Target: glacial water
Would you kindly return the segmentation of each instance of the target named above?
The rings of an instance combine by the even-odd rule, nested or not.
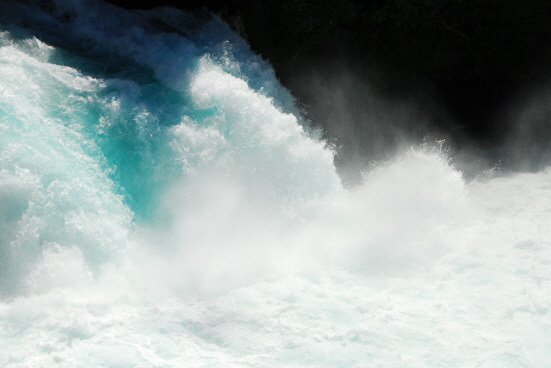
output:
[[[169,9],[129,12],[98,1],[63,1],[52,5],[0,1],[0,367],[356,367],[551,367],[551,171],[490,176],[467,182],[437,143],[411,148],[366,172],[363,185],[344,189],[333,165],[334,152],[303,122],[291,96],[278,83],[271,68],[222,22],[206,14],[192,15]]]

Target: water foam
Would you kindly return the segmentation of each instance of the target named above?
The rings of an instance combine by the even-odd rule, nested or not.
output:
[[[147,367],[152,366],[298,367],[497,366],[544,367],[549,363],[549,279],[549,196],[551,171],[466,183],[441,150],[416,147],[366,173],[363,185],[345,191],[332,165],[334,152],[301,122],[289,94],[276,82],[272,70],[219,20],[199,18],[173,10],[159,9],[148,12],[127,12],[96,1],[60,1],[49,11],[28,4],[2,3],[0,54],[0,341],[0,365],[8,367],[59,366]]]

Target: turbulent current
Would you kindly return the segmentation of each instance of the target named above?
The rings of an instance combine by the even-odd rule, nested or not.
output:
[[[479,367],[550,367],[551,359],[551,170],[503,175],[466,182],[437,144],[412,148],[365,173],[363,184],[345,190],[333,166],[334,152],[302,118],[289,93],[280,86],[270,67],[221,21],[205,13],[192,15],[166,8],[130,12],[99,1],[66,1],[54,3],[0,1],[0,367]]]

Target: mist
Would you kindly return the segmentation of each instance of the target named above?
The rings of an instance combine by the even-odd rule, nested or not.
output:
[[[502,144],[496,148],[499,156],[503,161],[506,168],[516,171],[538,171],[551,164],[551,82],[544,87],[536,87],[528,89],[529,92],[522,93],[513,100],[503,114],[504,130]]]
[[[431,87],[401,89],[402,79],[388,79],[382,69],[342,66],[296,57],[293,75],[311,103],[281,83],[267,59],[256,53],[218,17],[165,8],[132,12],[98,0],[60,1],[47,8],[43,2],[0,3],[0,187],[0,366],[11,368],[43,366],[78,367],[259,367],[266,368],[451,367],[548,367],[550,355],[551,170],[503,173],[474,169],[470,179],[460,163],[495,162],[486,146],[462,137],[472,134]],[[546,131],[538,128],[544,100],[526,115],[526,141]]]
[[[394,73],[373,63],[360,63],[353,61],[359,55],[347,46],[341,48],[338,57],[323,55],[319,57],[299,57],[294,72],[284,72],[286,84],[295,95],[309,124],[321,130],[323,136],[335,149],[335,165],[344,184],[353,186],[362,183],[363,174],[380,163],[388,161],[413,147],[440,146],[446,153],[455,167],[469,180],[493,175],[499,171],[538,171],[550,164],[549,143],[551,137],[550,92],[549,86],[540,80],[536,83],[528,79],[499,104],[487,110],[477,112],[481,106],[464,106],[475,111],[460,117],[455,113],[431,81],[410,81],[406,74],[401,78]],[[548,75],[546,69],[538,69],[542,76]],[[473,116],[470,121],[464,116]]]

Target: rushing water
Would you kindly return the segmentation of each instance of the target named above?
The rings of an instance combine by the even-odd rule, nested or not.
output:
[[[441,149],[428,146],[411,149],[366,174],[363,186],[344,190],[335,171],[332,150],[301,121],[291,96],[279,85],[270,67],[220,20],[166,9],[132,13],[98,1],[58,1],[55,7],[0,1],[0,367],[547,367],[551,362],[551,170],[504,176],[466,183]]]

